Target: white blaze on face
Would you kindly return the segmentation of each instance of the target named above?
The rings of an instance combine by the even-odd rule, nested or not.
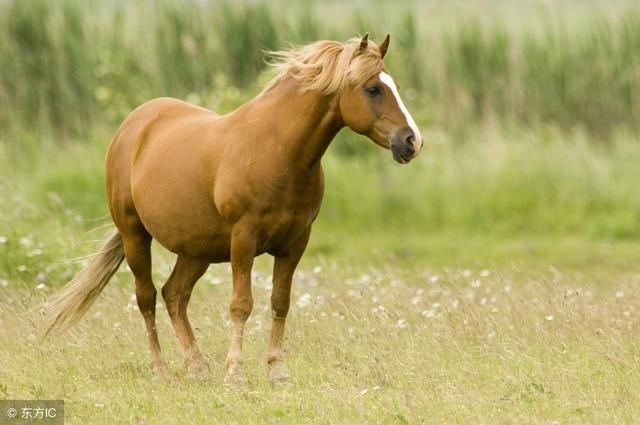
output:
[[[420,132],[412,116],[408,111],[401,98],[396,85],[392,77],[388,74],[382,71],[379,76],[381,81],[386,85],[387,85],[393,94],[400,108],[404,115],[408,125],[411,129],[415,136],[415,140],[414,145],[415,155],[417,155],[421,148],[423,143],[423,140]]]

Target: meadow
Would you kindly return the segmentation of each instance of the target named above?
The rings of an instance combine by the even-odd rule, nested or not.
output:
[[[640,143],[640,10],[632,1],[492,2],[470,6],[467,2],[345,2],[81,1],[0,1],[0,399],[64,399],[67,423],[181,424],[186,423],[441,423],[624,424],[640,422],[639,292],[640,276]],[[190,316],[210,370],[201,380],[185,376],[167,313],[158,302],[160,340],[171,368],[168,378],[151,377],[143,321],[137,310],[132,279],[125,264],[84,320],[62,336],[43,339],[38,306],[82,267],[86,255],[96,250],[110,224],[105,202],[103,162],[106,146],[123,117],[139,103],[157,96],[177,96],[225,114],[255,95],[270,78],[264,51],[325,38],[344,40],[367,31],[379,42],[388,31],[392,36],[387,65],[425,136],[425,151],[408,166],[400,166],[371,142],[343,129],[323,161],[326,177],[325,199],[308,248],[295,279],[286,342],[291,383],[274,387],[267,382],[264,360],[269,325],[270,258],[259,257],[254,276],[255,305],[245,345],[249,384],[243,392],[222,387],[229,328],[230,271],[227,265],[213,265],[195,289]],[[155,245],[154,280],[159,288],[171,270],[173,255]]]

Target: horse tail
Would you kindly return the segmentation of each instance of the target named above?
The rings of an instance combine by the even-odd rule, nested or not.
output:
[[[116,230],[104,245],[100,251],[92,255],[89,264],[83,269],[66,285],[52,296],[45,305],[45,320],[48,325],[45,335],[55,332],[63,332],[74,324],[85,314],[117,270],[125,257],[122,237],[120,232]]]

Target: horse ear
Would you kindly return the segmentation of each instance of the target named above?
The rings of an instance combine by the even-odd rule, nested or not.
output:
[[[390,40],[390,34],[387,34],[385,38],[381,44],[380,43],[379,48],[381,55],[381,57],[384,58],[389,46]]]
[[[367,49],[368,45],[368,42],[369,32],[365,33],[360,42],[360,50],[362,50]]]

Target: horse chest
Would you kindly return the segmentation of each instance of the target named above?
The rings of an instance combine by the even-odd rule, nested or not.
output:
[[[253,225],[257,239],[259,251],[268,252],[277,250],[298,238],[312,223],[318,212],[320,204],[320,197],[316,194],[310,197],[308,193],[298,193],[292,191],[288,192],[280,192],[272,197],[264,197],[262,201],[251,206],[245,218]]]
[[[280,213],[271,213],[262,216],[260,219],[254,222],[255,232],[257,239],[257,245],[258,253],[272,253],[280,251],[285,248],[293,241],[297,239],[310,224],[312,220],[304,215],[300,214]]]
[[[226,173],[215,183],[214,198],[217,209],[225,220],[233,227],[238,223],[250,223],[258,239],[258,247],[263,252],[267,252],[276,246],[298,237],[312,223],[319,211],[323,193],[323,183],[321,169],[309,175],[302,177],[289,173],[263,173],[261,178],[249,178],[240,182],[229,177],[238,177],[235,173]]]

